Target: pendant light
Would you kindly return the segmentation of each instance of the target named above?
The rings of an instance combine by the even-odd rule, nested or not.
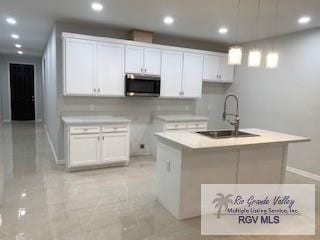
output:
[[[274,30],[273,47],[271,51],[269,51],[266,57],[266,68],[273,69],[278,67],[279,56],[278,52],[275,51],[276,45],[276,40],[278,20],[279,4],[279,0],[277,0],[276,6],[275,23]]]
[[[248,66],[251,67],[260,67],[261,65],[262,54],[260,50],[256,48],[257,44],[259,28],[260,12],[261,0],[258,1],[257,12],[257,23],[256,32],[255,47],[249,51],[248,62]]]
[[[240,46],[232,46],[229,48],[228,55],[228,64],[233,65],[241,65],[242,61],[242,47]],[[240,0],[238,0],[237,9],[237,15],[236,28],[235,37],[235,41],[237,41],[239,24],[240,3]]]

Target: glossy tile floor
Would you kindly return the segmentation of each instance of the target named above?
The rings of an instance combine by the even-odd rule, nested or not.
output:
[[[30,123],[16,123],[12,124],[4,124],[0,129],[0,239],[9,239],[20,240],[24,239],[43,240],[49,239],[96,240],[104,239],[117,240],[154,240],[229,239],[256,239],[260,240],[269,239],[320,239],[320,225],[317,219],[317,237],[291,237],[273,236],[265,237],[243,236],[227,237],[212,236],[208,237],[200,236],[200,218],[183,221],[177,221],[157,202],[155,188],[155,163],[148,157],[132,159],[129,167],[96,170],[73,173],[67,173],[62,166],[56,166],[45,132],[41,125]],[[289,173],[286,179],[287,183],[312,183],[312,181]],[[317,218],[319,218],[319,200],[320,184],[317,182]]]

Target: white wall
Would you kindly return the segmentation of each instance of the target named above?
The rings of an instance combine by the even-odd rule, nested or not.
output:
[[[210,83],[204,82],[203,85],[202,98],[196,101],[196,114],[201,116],[205,116],[209,118],[208,127],[210,129],[232,128],[229,124],[227,124],[222,120],[222,116],[224,103],[224,98],[226,89],[230,84]]]
[[[1,64],[2,62],[2,58],[4,58],[0,55],[0,126],[2,125],[3,117],[3,109],[2,105],[3,99],[2,101],[3,95],[1,88],[2,90],[2,78],[1,76],[3,76],[3,65]]]
[[[54,31],[55,37],[51,37],[45,53],[47,57],[51,56],[53,62],[48,62],[49,70],[47,70],[50,77],[47,77],[46,82],[53,85],[45,92],[45,117],[51,139],[59,160],[64,160],[64,147],[63,124],[61,120],[62,115],[95,114],[113,114],[122,115],[132,120],[131,133],[131,154],[150,154],[150,148],[149,144],[151,136],[152,115],[158,112],[169,113],[192,113],[198,112],[205,115],[211,115],[206,107],[201,108],[196,100],[170,100],[146,98],[128,98],[124,99],[110,98],[76,97],[64,97],[62,89],[63,85],[62,72],[62,47],[61,32],[70,32],[127,39],[128,29],[122,29],[110,27],[94,25],[69,23],[63,23],[57,22]],[[210,50],[223,51],[226,49],[223,45],[175,37],[170,42],[170,37],[157,34],[155,37],[155,43],[173,43],[172,45]],[[217,109],[213,105],[220,104],[221,100],[216,100],[224,97],[224,89],[220,87],[216,92],[211,86],[210,88],[215,97],[209,97],[205,98],[212,103],[212,109]],[[139,149],[140,142],[146,144],[146,151],[142,153]],[[218,127],[218,123],[214,122],[212,125],[216,124]],[[56,107],[53,106],[55,101]],[[94,109],[92,112],[89,108]]]
[[[268,70],[264,68],[253,69],[245,66],[247,62],[236,69],[236,79],[234,84],[228,89],[228,93],[235,93],[239,96],[240,106],[241,127],[254,127],[272,130],[309,137],[312,139],[312,143],[296,144],[292,144],[289,148],[288,165],[318,174],[320,174],[320,134],[320,29],[317,29],[288,35],[278,38],[277,45],[280,55],[280,64],[278,69],[274,70]],[[264,50],[264,57],[271,44],[270,39],[259,42],[258,47]],[[252,44],[245,45],[246,54]]]
[[[58,142],[58,127],[57,127],[59,119],[59,115],[57,113],[57,91],[56,68],[56,40],[55,27],[50,36],[42,59],[43,71],[43,93],[44,99],[43,103],[44,107],[44,123],[48,131],[49,136],[56,154],[57,150]]]
[[[9,63],[18,63],[35,64],[35,81],[36,85],[35,87],[36,107],[35,105],[36,111],[36,117],[35,115],[36,120],[43,120],[42,87],[42,73],[41,58],[25,56],[15,55],[0,55],[0,66],[1,98],[1,104],[2,114],[0,113],[1,118],[6,121],[11,121],[10,101],[11,102],[10,98],[9,89],[10,84],[9,77]]]

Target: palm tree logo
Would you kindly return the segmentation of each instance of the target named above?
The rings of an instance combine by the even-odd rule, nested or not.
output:
[[[234,195],[230,194],[229,194],[225,196],[223,195],[225,194],[219,193],[215,195],[218,196],[213,200],[212,204],[214,205],[215,204],[214,208],[218,208],[217,217],[218,218],[220,218],[222,209],[224,207],[225,211],[227,209],[229,204],[232,204],[233,201],[230,198]]]

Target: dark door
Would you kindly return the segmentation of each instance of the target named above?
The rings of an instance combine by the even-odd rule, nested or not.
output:
[[[11,106],[12,120],[16,121],[35,120],[35,116],[34,93],[34,65],[14,64],[10,64],[10,76],[11,98]]]

